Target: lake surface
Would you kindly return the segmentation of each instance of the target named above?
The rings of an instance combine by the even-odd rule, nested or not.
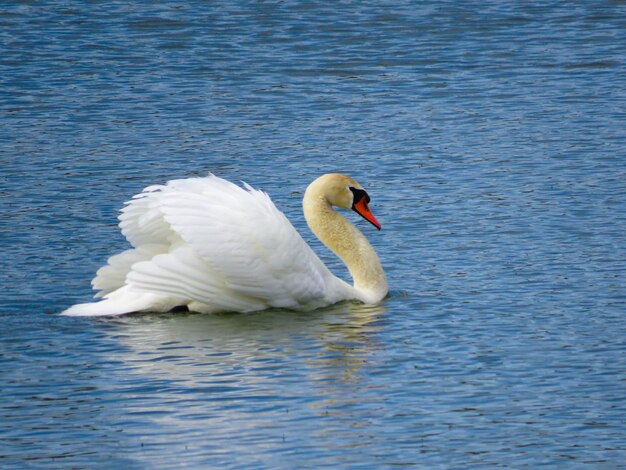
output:
[[[577,2],[450,1],[350,2],[107,2],[10,2],[0,10],[0,286],[0,467],[5,468],[500,468],[624,468],[626,453],[626,3],[615,1]],[[264,189],[338,276],[348,276],[344,267],[308,232],[299,206],[305,186],[323,172],[348,172],[368,190],[382,232],[350,216],[376,246],[388,275],[391,296],[380,306],[341,304],[306,314],[275,310],[253,314],[146,314],[99,320],[58,316],[69,305],[90,300],[90,279],[109,256],[129,247],[116,226],[118,208],[147,185],[209,173]]]

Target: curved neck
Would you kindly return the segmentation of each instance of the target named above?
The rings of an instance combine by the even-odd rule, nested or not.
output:
[[[363,298],[359,299],[369,303],[375,303],[381,300],[387,293],[387,284],[385,274],[377,254],[365,236],[352,224],[332,208],[326,197],[309,187],[305,194],[303,202],[304,216],[310,228],[320,241],[337,255],[346,265],[354,282],[354,287]]]

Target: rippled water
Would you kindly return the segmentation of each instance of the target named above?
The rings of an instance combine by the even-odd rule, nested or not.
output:
[[[626,328],[625,324],[626,138],[626,5],[622,2],[225,2],[151,2],[11,2],[0,10],[0,244],[3,253],[0,274],[0,468],[234,468],[359,468],[408,466],[430,468],[620,468],[626,460]],[[304,187],[323,171],[348,172],[367,188],[383,232],[357,222],[378,250],[389,277],[391,297],[379,307],[344,304],[307,314],[276,311],[245,315],[149,314],[97,320],[60,317],[57,312],[90,296],[89,280],[108,256],[128,246],[116,228],[116,212],[123,202],[147,185],[210,172],[265,189],[334,270],[345,276],[347,271],[309,235],[299,208]]]

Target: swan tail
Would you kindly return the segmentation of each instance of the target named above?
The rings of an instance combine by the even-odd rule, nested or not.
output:
[[[102,301],[87,303],[77,304],[63,311],[61,315],[70,316],[114,316],[143,311],[158,312],[166,312],[177,306],[186,304],[182,300],[149,293],[140,293],[136,291],[132,291],[129,286],[125,286],[104,297]]]

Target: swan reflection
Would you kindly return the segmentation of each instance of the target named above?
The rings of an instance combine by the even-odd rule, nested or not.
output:
[[[359,382],[362,367],[372,352],[382,347],[377,338],[381,317],[387,309],[383,304],[375,306],[350,303],[343,303],[314,312],[302,313],[274,310],[251,314],[140,314],[105,320],[112,328],[109,333],[125,347],[119,358],[137,371],[190,387],[220,384],[255,389],[276,387],[277,380],[284,384],[292,381],[317,383],[321,381]]]

